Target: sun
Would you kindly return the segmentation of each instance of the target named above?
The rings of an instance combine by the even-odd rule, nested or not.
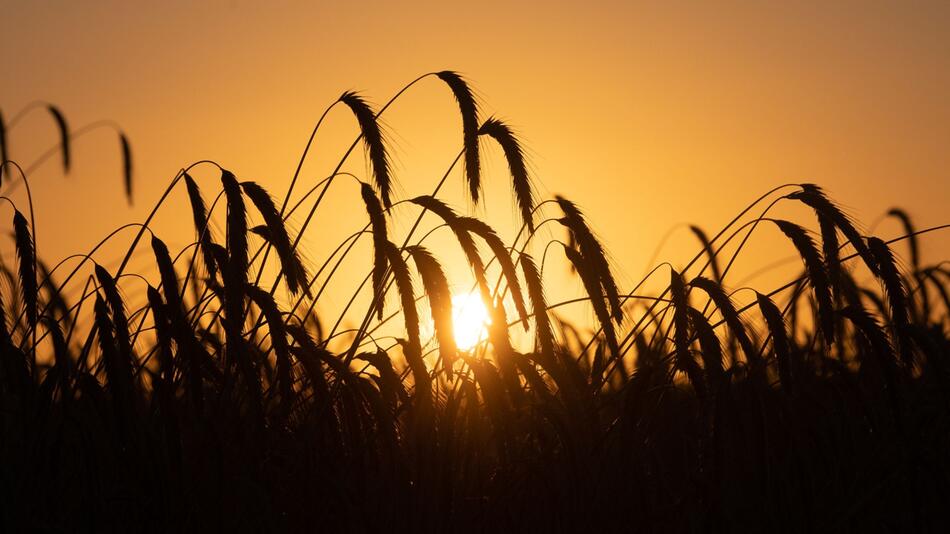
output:
[[[490,322],[490,317],[478,292],[467,293],[452,295],[453,328],[456,344],[460,350],[469,351],[487,336],[487,328]]]

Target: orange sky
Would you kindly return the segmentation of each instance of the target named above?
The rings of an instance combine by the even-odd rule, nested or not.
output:
[[[134,7],[127,2],[7,2],[2,6],[0,107],[7,118],[36,98],[59,104],[74,128],[103,117],[117,121],[130,136],[136,157],[136,205],[127,209],[121,194],[117,141],[105,130],[76,143],[74,171],[65,181],[54,161],[33,175],[41,256],[55,258],[86,250],[119,223],[142,219],[179,168],[197,159],[214,158],[242,178],[259,181],[281,198],[315,119],[344,89],[359,89],[380,103],[420,73],[449,68],[465,73],[479,90],[485,114],[496,113],[517,127],[527,146],[542,195],[561,193],[581,204],[606,243],[626,285],[639,279],[656,244],[677,223],[695,223],[713,232],[759,194],[782,182],[818,182],[868,226],[892,205],[907,207],[920,227],[948,223],[950,117],[950,4],[943,2],[764,5],[760,2],[638,4],[590,0],[583,2],[481,2],[453,8],[445,3],[315,3],[176,2]],[[399,190],[407,196],[428,192],[457,152],[461,138],[458,112],[446,88],[434,79],[413,90],[384,116],[392,135]],[[364,224],[364,213],[353,183],[340,183],[305,241],[310,259],[322,260],[329,246]],[[355,121],[342,108],[333,114],[303,175],[311,183],[327,174],[356,133]],[[488,157],[487,206],[477,211],[509,238],[516,215],[509,205],[504,163],[496,150]],[[56,140],[50,118],[35,112],[8,134],[13,158],[26,162]],[[793,250],[774,233],[762,232],[736,273],[748,272]],[[158,222],[161,237],[178,246],[191,239],[181,192]],[[676,229],[660,257],[682,263],[697,247],[687,229]],[[950,246],[947,233],[924,240],[925,259],[944,259]],[[446,198],[464,208],[457,173]],[[210,195],[218,185],[216,174],[195,173]],[[790,209],[776,213],[812,225],[806,212]],[[896,235],[899,229],[889,221],[877,227],[884,238]],[[365,176],[366,165],[359,156],[347,168]]]

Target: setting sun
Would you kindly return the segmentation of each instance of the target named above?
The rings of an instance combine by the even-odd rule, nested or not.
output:
[[[472,350],[487,334],[487,327],[490,321],[489,315],[480,297],[476,292],[453,295],[452,300],[453,324],[455,340],[459,349],[465,351]]]

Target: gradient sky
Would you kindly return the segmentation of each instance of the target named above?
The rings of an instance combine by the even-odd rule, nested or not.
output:
[[[419,73],[450,68],[466,74],[481,94],[484,111],[507,119],[523,136],[542,195],[563,193],[584,208],[612,254],[626,285],[639,279],[658,242],[675,227],[660,257],[682,264],[697,247],[683,223],[695,223],[713,232],[762,192],[784,182],[817,182],[869,227],[892,205],[907,208],[921,228],[950,222],[946,207],[950,194],[950,103],[950,2],[721,3],[665,2],[654,4],[589,0],[584,2],[481,2],[449,7],[448,2],[272,2],[257,4],[246,2],[0,2],[1,108],[6,118],[36,98],[59,104],[74,128],[104,117],[119,122],[132,141],[136,168],[136,205],[129,209],[122,198],[117,141],[106,129],[76,143],[74,172],[64,180],[54,160],[33,175],[40,254],[52,259],[85,250],[122,222],[142,219],[179,168],[201,158],[216,159],[243,179],[258,180],[281,198],[309,132],[320,113],[345,89],[357,89],[382,103]],[[400,191],[409,196],[429,192],[457,151],[461,136],[457,109],[445,87],[433,79],[409,93],[384,116],[392,135]],[[356,188],[350,183],[337,186],[306,241],[311,259],[323,259],[326,248],[365,223]],[[303,175],[310,183],[326,175],[356,133],[355,121],[341,108],[331,118]],[[487,204],[477,212],[509,237],[514,221],[504,164],[496,150],[488,157]],[[50,118],[34,112],[8,135],[13,158],[26,162],[57,140]],[[747,273],[793,251],[776,233],[763,232],[737,269]],[[181,193],[158,222],[163,239],[180,245],[192,239]],[[950,238],[944,234],[924,240],[925,259],[943,259],[950,250]],[[217,176],[207,169],[195,173],[209,194],[218,188]],[[775,212],[813,227],[809,213],[791,208]],[[456,174],[446,198],[462,207],[460,175]],[[900,229],[889,220],[876,227],[882,237],[896,236]],[[364,160],[357,156],[347,168],[365,176]]]

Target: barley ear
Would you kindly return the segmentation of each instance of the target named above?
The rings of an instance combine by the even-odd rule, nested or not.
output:
[[[700,398],[705,398],[706,394],[705,384],[701,370],[690,350],[689,309],[688,295],[681,275],[675,270],[671,268],[671,281],[669,286],[673,310],[673,326],[675,357],[674,361],[677,369],[684,372],[687,378]]]
[[[525,303],[515,267],[508,249],[494,230],[487,224],[477,219],[470,217],[458,217],[458,223],[465,229],[481,237],[489,247],[498,261],[509,288],[514,305],[525,330],[529,328]]]
[[[207,213],[204,201],[199,188],[193,178],[186,171],[183,175],[185,182],[192,212],[192,216],[198,239],[199,246],[204,264],[209,277],[213,280],[217,272],[216,265],[211,248],[212,241],[213,243],[211,229],[207,222]]]
[[[400,299],[408,340],[402,347],[415,380],[417,393],[427,396],[431,392],[428,371],[422,358],[419,328],[419,319],[416,307],[411,275],[408,267],[399,249],[392,242],[386,241],[386,248],[387,260],[391,269]]]
[[[167,247],[163,241],[153,234],[151,244],[160,276],[162,288],[164,295],[164,300],[173,310],[181,310],[182,305],[180,295],[179,280]]]
[[[872,315],[864,309],[859,307],[850,306],[840,311],[840,314],[851,322],[867,343],[874,366],[878,367],[884,379],[887,398],[896,421],[900,424],[901,413],[898,394],[899,372],[891,346],[881,326]]]
[[[691,326],[699,342],[707,383],[715,390],[722,386],[725,377],[722,360],[723,356],[721,344],[715,332],[704,315],[690,306],[687,311]]]
[[[897,208],[893,208],[888,211],[888,215],[896,218],[901,222],[904,232],[908,236],[908,244],[910,251],[912,267],[916,273],[920,268],[920,263],[919,242],[915,227],[909,215],[904,210]]]
[[[123,182],[127,199],[130,206],[133,202],[133,164],[131,150],[129,142],[125,134],[120,131],[120,142],[122,155],[123,173]]]
[[[705,277],[696,277],[690,282],[691,286],[700,288],[707,294],[716,306],[727,325],[734,336],[746,357],[746,362],[752,365],[759,363],[760,359],[758,351],[754,348],[747,329],[729,296],[725,292],[721,285]]]
[[[717,283],[722,283],[722,276],[721,271],[716,253],[713,248],[712,244],[709,240],[705,232],[699,227],[694,225],[689,225],[690,229],[701,243],[703,247],[704,252],[707,256],[713,275],[712,279]]]
[[[465,152],[465,175],[469,188],[469,194],[474,204],[478,204],[481,190],[480,170],[478,110],[477,102],[471,89],[463,77],[458,73],[451,71],[441,71],[436,75],[449,86],[457,103],[462,117],[463,131],[463,144]]]
[[[361,196],[370,220],[374,250],[372,278],[373,292],[378,319],[382,321],[385,304],[385,293],[384,289],[385,277],[388,265],[385,249],[388,241],[388,230],[383,210],[379,200],[369,184],[361,182]]]
[[[413,246],[406,249],[410,254],[421,276],[425,293],[428,299],[436,335],[443,364],[451,377],[451,371],[458,352],[454,336],[451,295],[446,277],[441,266],[434,256],[424,248],[419,246]]]
[[[48,105],[47,109],[53,118],[59,132],[63,167],[65,173],[69,173],[71,165],[70,133],[68,125],[64,116],[58,108],[52,105]]]
[[[832,299],[831,284],[822,258],[814,241],[805,229],[791,222],[780,220],[773,220],[779,229],[792,241],[804,263],[810,284],[813,290],[817,304],[819,323],[826,342],[830,345],[834,340],[834,307]]]
[[[371,164],[376,185],[385,207],[388,208],[392,205],[390,197],[392,182],[390,164],[384,138],[374,110],[364,98],[352,91],[347,91],[338,99],[348,106],[356,117]]]
[[[512,188],[523,222],[531,233],[535,230],[532,218],[534,200],[530,180],[527,170],[524,153],[520,143],[510,127],[498,119],[493,117],[486,120],[479,129],[479,135],[487,135],[496,141],[501,147],[507,161],[512,179]]]
[[[228,210],[226,223],[227,227],[227,262],[229,266],[228,271],[236,290],[243,288],[247,281],[248,257],[247,228],[246,211],[239,184],[234,175],[229,171],[223,169],[221,178],[227,201]]]
[[[909,306],[906,290],[895,259],[889,247],[882,241],[875,237],[870,237],[868,243],[871,253],[877,261],[881,280],[885,290],[891,319],[893,323],[897,340],[900,357],[903,363],[908,366],[912,366],[914,358],[910,329]]]
[[[810,207],[819,215],[819,219],[824,217],[840,230],[846,237],[864,261],[871,272],[877,275],[877,266],[867,247],[861,234],[856,228],[850,218],[828,198],[820,187],[814,184],[801,184],[802,190],[788,195],[788,198],[799,200]]]
[[[256,286],[250,284],[244,289],[247,295],[261,311],[267,323],[276,360],[277,374],[277,383],[280,394],[280,402],[281,418],[289,415],[293,402],[292,365],[284,320],[273,298],[269,293]]]
[[[242,189],[258,210],[265,222],[267,230],[267,239],[274,247],[280,260],[285,282],[292,294],[297,294],[302,288],[308,297],[312,296],[309,287],[309,277],[300,259],[292,245],[285,224],[270,195],[257,182],[245,181],[240,184]]]
[[[757,292],[757,302],[764,319],[772,340],[772,346],[777,360],[779,376],[782,387],[789,392],[794,392],[794,386],[791,368],[791,348],[783,315],[769,297]]]
[[[487,283],[484,264],[482,261],[468,225],[465,220],[460,219],[453,209],[440,200],[432,196],[421,196],[409,200],[412,202],[439,216],[449,227],[455,236],[466,257],[475,277],[485,308],[490,309],[493,305],[491,293]]]
[[[564,247],[565,254],[580,275],[594,311],[603,330],[605,338],[613,356],[618,359],[620,354],[613,323],[606,305],[601,287],[595,273],[579,252],[568,247]]]
[[[556,195],[556,201],[566,216],[558,221],[568,228],[578,246],[583,257],[590,262],[600,284],[603,288],[611,307],[611,312],[613,319],[619,323],[623,320],[623,313],[619,298],[619,292],[608,263],[606,254],[601,244],[590,229],[583,214],[577,206],[563,197]]]
[[[520,263],[525,280],[535,322],[536,328],[536,345],[544,357],[553,361],[554,357],[554,341],[549,318],[547,314],[547,306],[543,290],[543,285],[540,274],[532,258],[527,254],[523,253],[520,257]]]
[[[15,242],[18,258],[18,271],[21,290],[27,318],[31,328],[35,328],[37,321],[37,310],[38,292],[35,269],[35,254],[34,243],[27,220],[19,210],[15,210],[13,222]]]

